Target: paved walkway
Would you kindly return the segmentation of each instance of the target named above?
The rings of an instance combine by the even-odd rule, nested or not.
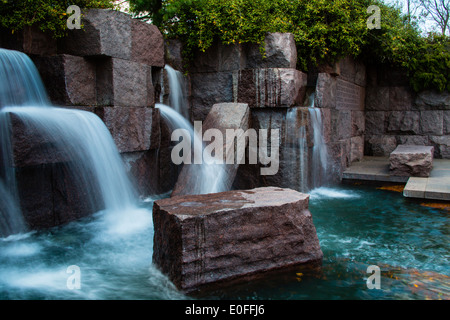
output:
[[[426,178],[416,177],[402,177],[390,175],[389,168],[389,157],[365,157],[362,161],[353,163],[343,174],[343,179],[347,180],[366,181],[394,182],[399,183],[406,183],[403,193],[405,197],[408,197],[450,201],[450,160],[446,159],[433,159],[433,168],[431,172],[430,177]]]

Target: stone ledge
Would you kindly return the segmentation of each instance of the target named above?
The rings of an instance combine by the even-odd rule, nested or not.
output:
[[[311,215],[308,209],[309,196],[290,189],[269,187],[242,191],[231,191],[213,194],[191,196],[179,196],[155,201],[153,210],[154,236],[153,263],[180,289],[186,292],[194,291],[205,285],[236,279],[296,265],[321,262],[323,256]]]

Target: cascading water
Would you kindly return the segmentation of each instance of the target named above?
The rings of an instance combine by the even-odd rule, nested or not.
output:
[[[44,87],[35,66],[27,55],[16,51],[3,49],[0,48],[0,108],[7,106],[21,106],[25,105],[42,106],[47,106],[50,104]]]
[[[118,212],[134,206],[136,197],[134,189],[126,173],[116,146],[108,130],[104,124],[95,114],[85,111],[51,107],[39,75],[33,63],[25,54],[15,51],[0,49],[0,137],[2,162],[0,167],[2,196],[8,204],[1,207],[0,236],[4,236],[25,231],[23,220],[20,207],[14,166],[12,117],[17,118],[24,126],[28,134],[40,137],[42,143],[39,147],[39,152],[43,154],[43,158],[58,158],[71,174],[75,184],[87,206],[93,210],[105,209],[111,212]]]
[[[292,149],[286,148],[290,151],[286,153],[287,160],[292,168],[298,172],[289,181],[292,187],[302,192],[309,192],[313,189],[320,187],[327,183],[328,157],[327,145],[324,140],[323,131],[322,115],[320,108],[314,108],[314,92],[308,98],[306,107],[291,108],[286,115],[286,127],[290,129],[286,131],[286,140],[288,145],[293,143],[298,153],[293,155]],[[308,144],[308,137],[311,136],[310,141],[312,148]],[[292,141],[292,139],[289,135],[295,136],[296,141]],[[295,128],[296,132],[290,131]]]
[[[187,90],[186,79],[180,71],[174,69],[169,65],[165,65],[164,70],[167,72],[170,92],[169,95],[169,102],[170,106],[185,118],[187,119],[189,118],[188,109],[187,94]]]
[[[195,131],[191,123],[180,114],[170,107],[163,104],[155,104],[156,108],[160,109],[164,119],[172,131],[178,129],[183,129],[184,134],[183,138],[191,142],[192,148],[192,153],[183,156],[188,157],[197,157],[196,161],[188,164],[189,177],[193,178],[194,182],[190,187],[190,194],[205,194],[226,191],[224,180],[226,176],[225,164],[221,164],[209,163],[208,159],[204,159],[203,154],[204,146],[202,140]],[[201,164],[193,164],[196,162],[201,162]]]
[[[194,131],[192,124],[188,120],[188,102],[186,98],[186,86],[185,79],[181,72],[174,69],[167,64],[164,68],[167,72],[170,90],[169,95],[169,99],[170,107],[161,103],[155,106],[161,110],[161,114],[172,131],[178,129],[184,129],[187,135],[182,138],[192,142],[192,155],[184,155],[189,156],[196,157],[195,161],[185,167],[189,170],[190,183],[186,182],[191,194],[202,194],[226,191],[225,183],[226,175],[225,165],[213,163],[204,158],[203,152],[204,148],[202,137]],[[202,164],[194,164],[200,162]]]
[[[313,130],[313,139],[314,145],[312,155],[312,161],[311,165],[312,175],[312,180],[310,185],[312,189],[317,188],[325,184],[327,180],[328,154],[327,146],[324,140],[323,132],[323,128],[322,117],[320,108],[314,108],[314,94],[312,94],[311,98],[311,105],[309,108],[310,119]]]
[[[309,188],[308,169],[308,147],[307,138],[305,113],[303,112],[302,108],[291,108],[287,111],[285,124],[287,129],[285,138],[286,144],[284,156],[285,156],[290,168],[289,177],[286,182],[288,183],[288,187],[295,189],[301,192],[308,192]]]
[[[326,299],[384,299],[389,300],[420,299],[449,299],[448,238],[448,215],[446,211],[421,206],[392,192],[379,190],[369,186],[349,187],[333,189],[318,188],[311,192],[310,207],[324,254],[324,260],[320,272],[306,270],[296,274],[290,270],[286,273],[209,291],[201,298],[241,300]],[[120,215],[105,214],[106,210],[86,219],[82,219],[48,231],[13,235],[0,239],[0,300],[97,299],[147,299],[151,300],[182,299],[192,299],[176,289],[172,283],[152,265],[153,230],[151,224],[151,200],[147,210],[132,210]],[[76,131],[73,123],[67,130],[72,132],[76,141],[80,131],[93,126],[101,126],[101,130],[88,131],[82,138],[89,141],[103,134],[108,136],[104,141],[100,139],[97,152],[103,152],[103,143],[109,144],[111,140],[96,118],[75,110],[59,115],[62,110],[55,108],[29,107],[34,102],[19,98],[17,104],[25,107],[22,114],[18,111],[19,107],[6,104],[8,112],[0,111],[2,119],[0,123],[1,134],[0,219],[4,218],[4,210],[10,213],[16,210],[14,198],[10,191],[12,183],[6,177],[6,169],[15,167],[5,159],[5,154],[13,160],[3,139],[9,137],[11,128],[5,126],[11,115],[32,123],[34,127],[39,127],[40,122],[62,121],[61,127],[71,121],[87,123]],[[383,269],[381,276],[382,290],[368,290],[363,282],[368,265],[379,264]],[[124,207],[132,193],[113,187],[117,203],[111,199],[111,208]],[[71,265],[79,266],[81,273],[81,288],[70,289],[68,285],[73,274],[67,272]],[[115,162],[117,154],[111,145],[109,154],[120,176],[123,172],[121,166]],[[35,110],[47,114],[40,120],[29,119]],[[105,174],[114,175],[118,173],[105,168]],[[4,73],[0,70],[0,84],[5,81]],[[58,131],[57,124],[51,124],[52,130]],[[125,192],[125,202],[119,192]],[[117,183],[114,178],[106,183]],[[1,98],[6,91],[3,85]],[[0,66],[6,61],[0,58]],[[55,140],[58,135],[48,136]],[[307,129],[298,127],[302,133]]]

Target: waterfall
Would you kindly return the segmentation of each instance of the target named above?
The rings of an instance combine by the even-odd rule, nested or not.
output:
[[[284,178],[286,180],[287,186],[302,192],[308,192],[309,188],[308,171],[308,149],[306,125],[307,120],[306,115],[303,111],[304,108],[300,107],[301,108],[289,108],[286,114],[286,122],[285,139],[286,143],[284,155],[285,156],[291,170],[288,173],[289,176]]]
[[[136,197],[134,189],[128,177],[116,146],[109,131],[99,117],[90,112],[78,110],[53,107],[48,102],[44,87],[32,61],[23,53],[6,50],[0,50],[0,98],[1,104],[0,115],[1,171],[1,185],[3,198],[7,199],[9,204],[1,206],[0,231],[0,237],[24,231],[23,224],[15,223],[16,219],[23,219],[20,208],[14,170],[14,154],[12,117],[24,124],[26,138],[33,137],[33,143],[40,143],[32,146],[43,159],[56,159],[69,171],[75,185],[86,205],[93,209],[103,209],[116,212],[134,206]]]
[[[328,160],[328,156],[327,147],[324,141],[323,136],[323,127],[321,114],[321,110],[318,108],[309,108],[310,117],[313,130],[313,138],[314,144],[313,148],[311,166],[312,164],[312,179],[311,188],[316,188],[322,186],[326,180]]]
[[[215,164],[207,163],[209,159],[203,159],[203,155],[204,145],[202,139],[201,133],[195,132],[193,125],[188,121],[189,117],[189,109],[187,97],[187,87],[186,80],[182,73],[174,69],[167,64],[164,69],[166,70],[168,76],[169,86],[169,106],[162,103],[155,105],[160,110],[164,120],[169,126],[172,131],[178,129],[184,129],[187,136],[182,137],[192,142],[192,156],[196,157],[195,164],[184,164],[183,170],[188,170],[188,181],[182,181],[190,191],[191,194],[202,194],[219,192],[226,190],[225,186],[226,172],[224,164]],[[162,83],[163,90],[166,90]]]
[[[164,69],[166,70],[168,76],[169,86],[169,102],[170,106],[180,114],[187,119],[189,118],[188,110],[187,91],[186,79],[181,72],[174,69],[170,65],[165,65]],[[164,88],[163,84],[161,88]]]
[[[219,164],[207,163],[209,159],[204,159],[203,156],[204,145],[201,136],[195,131],[191,123],[179,113],[170,107],[163,104],[155,104],[156,108],[160,109],[162,117],[172,131],[178,129],[183,129],[186,134],[183,138],[191,142],[192,148],[192,154],[184,155],[185,156],[194,158],[194,155],[201,155],[195,162],[201,162],[201,164],[185,164],[183,170],[189,170],[188,176],[190,180],[185,182],[189,189],[191,194],[204,194],[225,191],[224,183],[226,176],[225,164]]]
[[[49,105],[49,101],[45,89],[38,72],[35,66],[27,55],[17,51],[2,49],[0,47],[0,109],[5,106],[19,106],[24,105],[45,106]]]
[[[327,180],[328,154],[327,146],[324,139],[323,132],[322,114],[320,108],[314,108],[314,93],[310,96],[311,106],[308,108],[309,110],[311,125],[313,132],[313,142],[314,144],[312,152],[312,159],[311,163],[312,179],[310,186],[311,189],[317,188],[325,184]]]
[[[314,93],[309,96],[304,108],[303,106],[289,109],[286,115],[286,152],[284,153],[287,161],[292,169],[287,180],[288,186],[303,192],[308,192],[327,183],[328,158],[328,152],[323,133],[323,126],[321,108],[314,108]]]

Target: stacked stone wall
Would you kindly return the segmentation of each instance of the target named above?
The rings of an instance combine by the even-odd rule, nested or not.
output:
[[[3,48],[22,51],[31,57],[39,71],[50,100],[53,106],[78,109],[92,112],[101,118],[109,130],[123,159],[130,175],[142,196],[169,191],[173,185],[166,185],[165,171],[159,166],[163,152],[159,152],[161,141],[160,112],[155,107],[155,78],[164,66],[164,42],[162,34],[155,26],[132,19],[130,15],[110,10],[92,9],[82,13],[83,30],[69,30],[66,38],[57,41],[48,34],[41,32],[37,27],[26,27],[21,33],[1,32],[0,43]],[[39,141],[32,143],[37,138],[19,134],[27,131],[17,123],[13,129],[16,135],[15,162],[17,179],[21,193],[22,208],[32,228],[50,227],[76,219],[100,209],[86,206],[79,199],[79,190],[75,190],[71,183],[75,178],[65,168],[63,159],[34,152],[39,148]],[[17,137],[26,137],[28,141],[21,141],[17,147]]]
[[[429,90],[416,93],[411,88],[404,72],[384,67],[368,67],[368,83],[366,99],[366,121],[365,154],[375,156],[388,156],[400,144],[434,146],[434,158],[450,158],[450,95],[447,91],[441,92]]]

